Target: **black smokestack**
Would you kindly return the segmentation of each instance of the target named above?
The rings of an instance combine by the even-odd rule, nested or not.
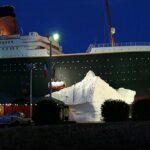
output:
[[[15,14],[14,7],[10,6],[1,6],[0,9],[0,35],[9,35],[18,34],[18,31],[16,21],[16,16]]]

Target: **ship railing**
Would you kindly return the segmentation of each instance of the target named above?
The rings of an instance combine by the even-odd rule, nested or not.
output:
[[[86,53],[89,53],[90,52],[92,48],[96,47],[96,45],[94,44],[90,44],[86,51]]]
[[[123,46],[121,47],[128,46],[150,46],[150,42],[126,42],[124,43],[115,43],[115,47],[120,47]],[[87,50],[86,51],[88,54],[90,52],[92,48],[103,47],[111,47],[111,43],[105,43],[101,44],[90,44]]]
[[[116,48],[118,46],[150,46],[150,42],[126,42],[124,43],[115,43]],[[101,44],[90,44],[94,46],[92,47],[111,47],[111,43],[105,43]]]

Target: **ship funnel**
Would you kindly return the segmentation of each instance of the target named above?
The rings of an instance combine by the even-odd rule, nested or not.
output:
[[[18,34],[17,24],[16,22],[16,18],[15,14],[14,7],[10,6],[1,6],[0,9],[0,35],[9,35]]]

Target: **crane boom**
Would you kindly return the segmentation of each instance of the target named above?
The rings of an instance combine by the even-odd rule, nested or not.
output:
[[[115,31],[113,30],[115,30],[112,25],[112,23],[110,11],[108,0],[104,0],[105,2],[106,11],[108,24],[109,28],[110,35],[111,45],[113,48],[115,45],[115,40],[114,35]]]

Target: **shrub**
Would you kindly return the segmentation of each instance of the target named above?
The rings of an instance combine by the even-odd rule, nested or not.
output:
[[[60,110],[61,110],[60,106],[56,101],[52,99],[53,100],[43,100],[37,103],[37,106],[33,108],[33,113],[32,118],[36,125],[37,124],[48,124],[59,123],[61,121],[60,116]]]
[[[139,121],[145,121],[150,120],[150,99],[144,99],[142,100],[141,100],[133,102],[131,109],[132,120]]]
[[[109,99],[111,100],[107,100],[102,104],[101,108],[101,112],[102,116],[104,119],[104,121],[109,122],[124,121],[128,119],[129,115],[129,105],[123,101],[119,100],[113,100]]]

